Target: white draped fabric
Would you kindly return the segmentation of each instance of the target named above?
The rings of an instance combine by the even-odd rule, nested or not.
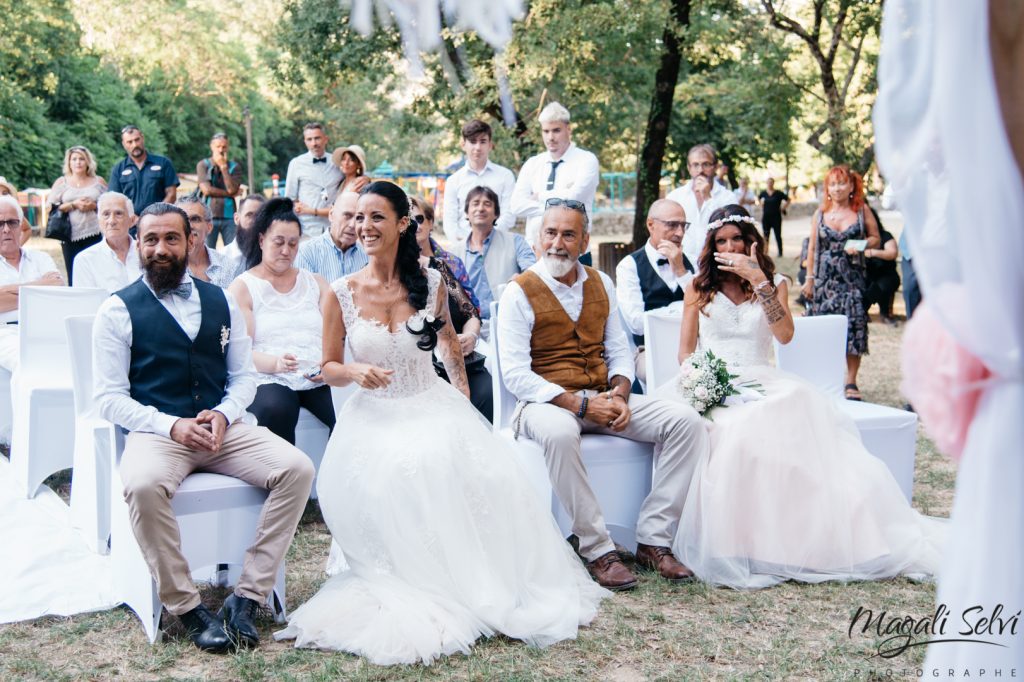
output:
[[[119,603],[111,578],[109,557],[91,553],[84,539],[71,526],[69,508],[52,490],[44,486],[34,499],[27,499],[13,476],[10,465],[5,458],[0,457],[0,545],[3,549],[3,558],[0,562],[0,583],[4,590],[4,597],[0,601],[0,623],[11,623],[49,615],[64,616],[113,608]]]
[[[1009,144],[999,106],[991,62],[987,2],[945,0],[889,0],[885,3],[879,71],[879,92],[874,114],[877,154],[883,174],[891,181],[905,219],[914,265],[926,302],[959,344],[983,361],[994,376],[985,386],[967,438],[958,474],[952,531],[939,581],[938,602],[947,605],[953,614],[945,637],[960,637],[962,610],[980,604],[988,613],[1001,603],[1006,617],[1024,608],[1024,497],[1019,493],[1024,476],[1024,241],[1024,187]],[[926,658],[925,677],[936,668],[944,675],[978,677],[978,669],[1008,671],[1024,662],[1024,637],[1006,632],[967,637],[1004,645],[992,646],[974,642],[932,644]]]

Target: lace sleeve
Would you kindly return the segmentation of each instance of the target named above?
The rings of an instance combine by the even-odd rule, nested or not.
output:
[[[356,313],[351,290],[348,284],[348,277],[346,276],[336,280],[330,285],[336,296],[339,302],[343,317],[344,323],[347,329],[352,325],[355,314]]]

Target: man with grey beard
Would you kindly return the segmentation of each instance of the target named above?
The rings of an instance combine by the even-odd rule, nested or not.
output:
[[[636,530],[638,564],[672,581],[690,580],[694,574],[674,557],[670,548],[697,460],[707,455],[710,440],[700,417],[692,408],[682,403],[629,394],[634,377],[633,360],[616,305],[615,289],[609,277],[577,261],[589,245],[588,219],[584,203],[574,200],[548,198],[536,244],[541,260],[509,283],[501,297],[497,322],[501,371],[506,385],[517,396],[516,433],[537,442],[543,449],[553,487],[571,517],[573,533],[579,538],[579,551],[598,584],[613,590],[633,589],[638,579],[622,562],[611,539],[581,457],[581,433],[597,433],[657,444],[652,490],[642,504]]]

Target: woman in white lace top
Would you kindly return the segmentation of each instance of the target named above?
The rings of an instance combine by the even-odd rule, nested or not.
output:
[[[755,223],[741,206],[731,205],[713,212],[697,275],[686,290],[680,342],[680,362],[693,353],[710,351],[726,362],[731,373],[762,386],[763,398],[709,411],[710,455],[696,467],[673,547],[674,554],[704,581],[737,588],[760,588],[788,580],[809,582],[878,579],[903,574],[934,575],[945,534],[944,523],[920,514],[910,506],[885,464],[866,450],[852,421],[838,410],[833,401],[802,380],[773,368],[773,339],[788,344],[794,333],[786,280],[776,274]],[[662,397],[683,400],[677,379],[658,390]]]
[[[323,307],[327,301],[333,301],[333,294],[323,277],[294,267],[302,228],[292,209],[292,200],[285,198],[275,198],[267,202],[255,217],[250,241],[245,256],[250,267],[233,282],[230,289],[246,319],[253,342],[253,362],[258,374],[257,394],[249,410],[261,425],[293,444],[300,407],[304,407],[332,430],[335,423],[335,414],[330,389],[319,374],[322,354]]]

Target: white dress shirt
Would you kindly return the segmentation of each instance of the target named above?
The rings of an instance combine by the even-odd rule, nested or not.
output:
[[[516,281],[512,281],[505,287],[498,309],[499,351],[502,374],[507,387],[520,400],[531,402],[549,402],[566,391],[563,387],[546,380],[532,371],[531,340],[535,316],[526,294]],[[634,363],[618,312],[614,287],[609,276],[599,272],[609,301],[609,311],[604,334],[604,357],[608,370],[608,377],[623,376],[632,384],[634,377]],[[528,268],[548,286],[573,322],[578,321],[583,305],[583,284],[588,276],[582,265],[577,264],[578,278],[571,287],[559,282],[549,274],[543,260]]]
[[[101,417],[130,431],[154,433],[169,438],[172,427],[179,417],[159,412],[155,407],[143,405],[130,396],[129,374],[132,338],[132,321],[123,300],[117,296],[111,296],[101,306],[95,319],[93,338],[94,396]],[[256,377],[252,359],[252,345],[245,320],[231,294],[224,290],[229,309],[231,329],[226,354],[227,376],[225,394],[221,403],[213,408],[225,416],[229,425],[240,419],[250,423],[256,422],[245,414],[256,394]],[[196,338],[203,319],[198,289],[194,286],[187,300],[171,293],[158,300],[171,315],[191,340]],[[181,282],[192,282],[191,277],[186,273]]]
[[[547,182],[554,162],[549,152],[542,153],[528,159],[521,168],[512,196],[512,212],[517,216],[526,218],[525,236],[528,243],[533,247],[540,229],[545,202],[550,198],[573,199],[585,204],[589,221],[593,221],[593,203],[600,177],[598,159],[593,153],[578,148],[575,144],[571,144],[561,158],[562,163],[558,165],[553,190],[547,190]]]
[[[285,196],[301,202],[308,207],[315,209],[330,208],[334,202],[343,178],[341,171],[335,166],[329,153],[323,157],[324,161],[315,163],[311,152],[307,152],[292,159],[288,164],[285,188]],[[325,216],[316,216],[309,214],[298,215],[304,236],[317,236],[329,229],[329,218]]]
[[[669,193],[666,198],[677,202],[683,207],[687,220],[690,224],[683,238],[683,251],[695,269],[699,268],[699,256],[703,247],[708,229],[709,217],[717,209],[736,202],[732,192],[718,183],[713,182],[710,197],[699,207],[694,193],[691,186],[692,180],[684,185]]]
[[[446,179],[444,190],[443,229],[448,240],[453,243],[464,241],[468,236],[471,230],[466,213],[466,199],[469,192],[477,186],[487,186],[498,195],[500,214],[496,224],[496,228],[507,231],[515,225],[516,215],[512,209],[512,195],[515,184],[515,175],[507,168],[489,161],[481,172],[473,171],[468,162]]]
[[[52,272],[59,272],[55,263],[51,256],[44,252],[30,249],[22,248],[18,267],[14,267],[4,258],[0,256],[0,287],[15,284],[22,284],[35,281],[41,278],[46,274]],[[0,313],[0,324],[19,320],[17,307],[12,310]]]
[[[75,257],[73,287],[100,288],[112,293],[126,287],[140,277],[142,271],[140,263],[136,240],[130,238],[129,248],[123,263],[105,239],[81,252]]]
[[[621,260],[616,269],[616,281],[618,300],[628,331],[636,335],[643,335],[643,324],[645,305],[635,259],[630,255]],[[673,293],[680,287],[684,289],[694,275],[688,272],[676,278],[670,263],[658,266],[657,261],[665,258],[649,242],[645,243],[644,251],[652,267]]]

